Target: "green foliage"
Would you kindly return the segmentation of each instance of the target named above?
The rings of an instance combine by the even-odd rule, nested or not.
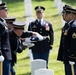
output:
[[[53,75],[64,75],[64,70],[63,63],[62,63],[58,61],[57,60],[58,49],[59,47],[60,39],[62,24],[61,15],[58,15],[58,11],[57,8],[54,7],[54,0],[32,0],[33,8],[33,16],[36,17],[34,7],[40,5],[45,7],[46,8],[45,13],[45,17],[44,18],[52,23],[52,24],[54,31],[54,44],[52,52],[50,53],[49,60],[49,69],[55,70],[54,71],[55,74]],[[9,8],[9,16],[14,16],[19,20],[24,20],[25,21],[26,20],[24,6],[24,0],[6,0],[8,8]],[[17,73],[17,75],[31,75],[30,70],[30,59],[28,57],[28,49],[24,50],[21,54],[18,54],[18,59],[17,63],[14,68],[15,68],[15,69]],[[76,7],[75,4],[76,6],[76,0],[61,0],[67,4],[72,5],[72,6]],[[4,0],[3,0],[1,1],[6,1]]]
[[[61,0],[67,4],[71,5],[76,7],[76,0]]]

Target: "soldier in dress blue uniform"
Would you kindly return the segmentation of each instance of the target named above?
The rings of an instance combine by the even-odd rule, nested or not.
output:
[[[14,65],[15,67],[15,63],[17,62],[17,53],[21,53],[25,48],[22,43],[23,42],[22,38],[23,39],[27,37],[29,37],[33,35],[32,32],[24,32],[24,30],[25,22],[21,21],[14,21],[17,19],[15,17],[11,17],[9,18],[5,18],[5,19],[7,23],[8,24],[12,25],[12,29],[13,28],[12,30],[9,26],[10,31],[9,29],[9,37],[11,50],[12,56],[11,69],[11,73],[12,75],[16,75],[16,73],[13,67]]]
[[[2,21],[4,26],[5,26],[5,29],[4,33],[3,33],[1,37],[0,35],[0,39],[1,45],[0,43],[1,49],[0,47],[1,52],[4,57],[3,66],[3,74],[1,75],[10,75],[10,64],[12,59],[11,56],[11,51],[9,41],[9,37],[8,28],[6,26],[8,26],[4,23],[5,21],[4,19],[3,21],[1,20]],[[7,11],[6,2],[2,2],[1,4],[0,2],[0,18],[6,18],[8,13]],[[0,26],[0,32],[2,30],[3,32],[3,30]]]
[[[23,49],[23,45],[21,40],[21,36],[24,30],[25,22],[21,21],[17,21],[13,22],[13,28],[14,26],[13,30],[9,31],[9,37],[11,50],[12,56],[11,69],[11,71],[12,75],[16,75],[15,71],[13,67],[14,66],[15,66],[16,61],[17,63],[17,53],[21,53]]]
[[[74,68],[74,75],[76,75],[76,9],[70,6],[66,5],[63,7],[62,18],[63,16],[63,18],[66,22],[63,28],[62,27],[62,32],[60,44],[58,55],[58,56],[57,60],[62,61],[64,64],[65,71],[65,75],[72,75],[71,67],[70,62],[74,63],[75,61]]]
[[[9,32],[9,33],[14,29],[13,26],[13,22],[17,19],[14,17],[9,17],[5,18],[7,25]],[[14,75],[15,75],[15,72],[12,66],[10,69],[11,70],[11,74]],[[11,47],[13,47],[12,45]],[[10,45],[11,45],[11,44],[10,43]],[[12,51],[11,50],[11,52],[12,52]]]
[[[48,63],[49,55],[50,50],[52,50],[52,47],[54,39],[54,35],[52,25],[51,23],[43,19],[44,15],[44,10],[46,9],[42,6],[37,6],[35,7],[37,19],[29,24],[28,30],[31,31],[37,32],[44,37],[46,37],[46,39],[44,40],[33,43],[36,44],[34,46],[30,48],[32,50],[33,58],[36,59],[41,59],[46,60],[47,64],[47,68],[48,67]],[[48,37],[49,35],[49,39]]]

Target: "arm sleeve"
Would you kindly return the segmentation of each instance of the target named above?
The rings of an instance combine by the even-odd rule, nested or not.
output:
[[[49,32],[49,36],[50,40],[49,41],[50,47],[51,49],[54,41],[54,34],[53,29],[51,24],[49,24],[50,29]]]
[[[75,52],[76,54],[76,44],[75,46],[76,42],[76,27],[73,27],[73,29],[72,27],[68,33],[69,35],[68,36],[70,39],[70,50]]]

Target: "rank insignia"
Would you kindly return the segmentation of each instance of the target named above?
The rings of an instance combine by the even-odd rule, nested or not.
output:
[[[65,30],[64,33],[64,35],[67,35],[67,30]]]
[[[67,35],[67,32],[65,32],[64,35]]]
[[[64,29],[62,32],[64,33]]]
[[[49,31],[50,29],[48,23],[45,25],[46,30]]]
[[[35,24],[32,28],[36,28]]]
[[[73,36],[71,37],[75,39],[76,37],[76,33],[74,33],[71,35]]]

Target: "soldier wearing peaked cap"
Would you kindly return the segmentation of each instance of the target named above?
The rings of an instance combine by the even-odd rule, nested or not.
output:
[[[63,7],[62,16],[63,18],[66,22],[63,28],[62,27],[62,32],[60,44],[58,55],[58,56],[57,60],[62,61],[64,64],[65,71],[65,75],[73,75],[71,69],[71,64],[70,66],[69,62],[75,63],[74,66],[74,75],[76,75],[76,9],[68,5],[66,5]]]
[[[4,25],[6,30],[5,31],[1,37],[0,36],[0,40],[1,44],[0,43],[2,55],[4,56],[3,67],[3,74],[1,75],[10,75],[10,66],[12,58],[11,55],[11,51],[9,41],[9,37],[8,28],[5,26],[7,26],[5,22],[5,20],[0,20],[3,22],[0,22],[4,24],[2,25]],[[0,18],[4,18],[3,19],[7,18],[8,14],[6,3],[7,2],[3,2],[1,3],[0,4]],[[3,27],[2,30],[3,32]],[[0,29],[1,29],[1,28],[0,27]]]
[[[6,18],[5,18],[7,25],[9,32],[10,33],[13,29],[13,22],[17,19],[14,17],[8,17]],[[15,71],[14,71],[13,67],[10,67],[11,74],[14,75],[15,75]],[[10,45],[12,48],[11,44]],[[9,39],[10,39],[10,38],[9,37]],[[12,51],[11,52],[12,54]]]
[[[14,65],[15,67],[15,63],[17,62],[17,53],[21,53],[23,50],[24,49],[23,46],[21,39],[21,36],[24,30],[25,22],[21,21],[14,21],[13,24],[13,30],[9,31],[9,37],[11,49],[12,56],[11,69],[11,73],[12,75],[16,75],[16,73],[13,67]]]
[[[54,39],[53,31],[52,24],[49,22],[45,20],[44,19],[44,15],[45,7],[41,6],[37,6],[35,7],[37,19],[34,21],[33,21],[30,23],[29,24],[28,30],[31,31],[37,32],[44,37],[48,37],[44,40],[42,41],[35,42],[35,46],[29,48],[32,50],[33,58],[36,59],[42,59],[46,60],[47,64],[47,68],[48,67],[48,63],[49,55],[50,50],[52,50],[52,47]],[[48,38],[49,35],[50,38]]]
[[[12,57],[11,67],[11,71],[12,75],[16,75],[16,73],[13,67],[14,65],[15,67],[15,63],[17,62],[17,53],[21,53],[23,51],[24,47],[22,43],[24,41],[21,39],[26,39],[24,38],[29,37],[33,35],[33,33],[31,32],[24,32],[24,27],[26,23],[22,21],[14,21],[13,24],[13,30],[11,31],[9,31],[9,37],[11,49]]]

